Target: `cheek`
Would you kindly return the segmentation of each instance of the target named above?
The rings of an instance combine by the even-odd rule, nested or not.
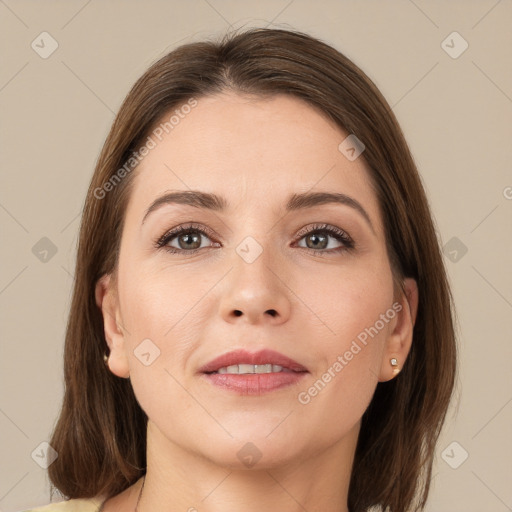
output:
[[[356,421],[363,413],[370,401],[377,383],[385,341],[389,334],[395,314],[393,308],[393,283],[390,268],[384,262],[380,265],[331,268],[329,272],[316,272],[315,277],[302,281],[302,297],[307,297],[308,309],[316,314],[310,315],[304,328],[309,334],[309,339],[304,340],[311,348],[311,360],[316,361],[314,386],[300,390],[304,393],[298,398],[307,408],[322,417],[322,410],[330,410],[329,414],[342,423]]]
[[[178,380],[182,380],[178,374],[183,374],[191,355],[204,340],[204,333],[213,313],[205,310],[211,302],[204,296],[218,279],[215,272],[210,272],[207,278],[198,279],[189,272],[178,269],[171,271],[145,264],[134,266],[137,270],[131,272],[126,264],[123,284],[120,288],[121,298],[121,311],[127,334],[126,339],[126,348],[130,366],[131,379],[135,388],[141,393],[150,393],[152,389],[165,389],[171,393],[177,391],[178,383],[170,378],[170,374],[175,375]]]
[[[130,370],[130,380],[139,404],[150,418],[156,418],[159,424],[166,425],[170,432],[180,431],[182,421],[175,411],[180,411],[180,415],[186,415],[191,403],[189,395],[184,391],[182,370],[186,364],[190,352],[195,350],[195,343],[201,339],[201,317],[200,308],[194,308],[204,284],[191,285],[192,281],[186,279],[182,272],[169,273],[138,267],[137,271],[125,275],[125,285],[122,290],[121,310],[127,332],[126,347]]]
[[[375,260],[372,265],[359,263],[317,268],[315,272],[304,272],[304,277],[297,282],[301,299],[303,300],[311,320],[311,325],[320,337],[331,347],[341,350],[361,333],[374,325],[381,315],[391,308],[393,300],[393,283],[391,271],[385,261]],[[377,330],[387,332],[388,323],[379,322]]]
[[[145,336],[153,335],[157,339],[164,341],[172,337],[185,326],[190,327],[190,323],[197,319],[197,315],[190,314],[200,298],[207,291],[209,279],[198,279],[189,273],[178,268],[171,271],[149,264],[142,264],[132,265],[133,271],[128,267],[131,263],[127,262],[125,276],[121,292],[122,296],[121,309],[130,335]]]

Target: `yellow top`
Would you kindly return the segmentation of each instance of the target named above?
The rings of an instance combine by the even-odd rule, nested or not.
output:
[[[89,499],[73,499],[43,506],[25,511],[26,512],[98,512],[100,509],[104,499],[98,498],[91,498]]]

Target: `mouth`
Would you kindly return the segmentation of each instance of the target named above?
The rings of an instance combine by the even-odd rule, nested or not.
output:
[[[212,360],[199,369],[199,373],[214,374],[259,374],[289,372],[308,372],[307,368],[296,361],[276,351],[268,349],[264,349],[257,352],[251,352],[244,350],[237,350],[226,353]]]
[[[243,350],[236,350],[219,356],[200,368],[199,372],[211,383],[217,386],[236,393],[246,395],[259,395],[291,385],[296,383],[309,373],[306,367],[294,360],[273,350],[266,349],[253,353]]]

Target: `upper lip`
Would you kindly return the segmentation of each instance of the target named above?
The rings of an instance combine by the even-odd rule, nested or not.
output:
[[[255,352],[250,352],[246,350],[238,349],[221,355],[212,360],[200,368],[198,372],[207,373],[215,372],[220,368],[238,364],[247,364],[258,365],[269,364],[278,365],[293,371],[300,372],[308,372],[306,368],[294,360],[280,353],[270,349],[265,349]]]

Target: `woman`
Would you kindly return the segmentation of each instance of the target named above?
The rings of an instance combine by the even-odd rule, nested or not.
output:
[[[79,239],[75,285],[65,345],[65,394],[61,413],[50,443],[59,456],[48,468],[52,483],[69,501],[36,510],[199,511],[261,510],[361,512],[372,508],[397,512],[423,509],[428,495],[434,451],[454,386],[456,355],[450,292],[429,207],[415,164],[391,108],[371,80],[343,54],[306,34],[284,30],[254,29],[226,36],[222,41],[183,45],[159,60],[138,80],[123,103],[101,152],[85,203]]]

